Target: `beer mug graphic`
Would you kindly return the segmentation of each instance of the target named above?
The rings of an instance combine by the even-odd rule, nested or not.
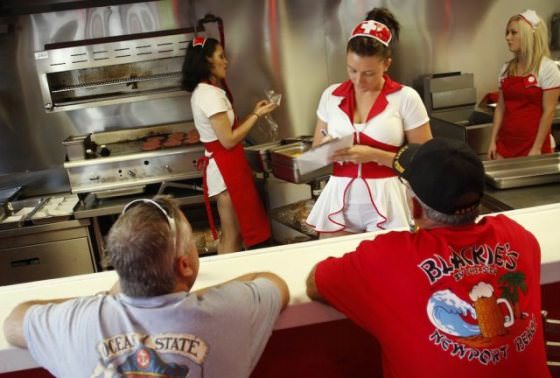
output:
[[[510,304],[505,298],[496,298],[493,294],[493,287],[485,282],[481,282],[474,286],[469,295],[473,302],[481,335],[485,337],[493,337],[506,334],[506,328],[514,324],[514,314]],[[508,317],[504,316],[500,303],[504,303],[508,313]]]

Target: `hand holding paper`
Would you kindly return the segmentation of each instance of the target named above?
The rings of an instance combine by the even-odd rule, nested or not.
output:
[[[378,161],[372,157],[377,155],[373,154],[377,149],[369,146],[361,145],[355,145],[348,148],[337,150],[331,157],[333,161],[349,162],[356,163],[365,163],[374,161]]]
[[[320,142],[320,144],[323,144],[334,139],[334,137],[328,134],[328,133],[326,129],[321,129],[321,132],[322,138]]]
[[[329,141],[307,151],[295,159],[296,165],[302,175],[321,168],[328,165],[333,162],[332,158],[336,151],[349,148],[353,145],[353,135],[351,134],[340,138],[335,138]]]

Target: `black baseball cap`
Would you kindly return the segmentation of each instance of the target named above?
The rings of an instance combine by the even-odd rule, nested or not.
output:
[[[484,169],[480,160],[470,147],[463,142],[458,140],[443,138],[434,138],[423,144],[408,144],[401,148],[397,153],[393,162],[393,168],[401,178],[406,179],[415,195],[426,205],[435,210],[445,214],[462,214],[471,212],[478,207],[484,191]]]

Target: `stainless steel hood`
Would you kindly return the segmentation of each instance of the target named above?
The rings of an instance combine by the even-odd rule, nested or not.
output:
[[[196,33],[193,28],[165,32],[142,34],[72,42],[45,46],[45,50],[34,52],[35,60],[44,109],[48,112],[74,110],[80,108],[177,96],[185,96],[186,92],[181,89],[181,68],[187,46]]]
[[[97,7],[151,1],[160,1],[158,0],[149,0],[145,1],[133,0],[23,0],[4,0],[0,2],[0,17],[6,17],[26,14],[41,13],[77,9]]]

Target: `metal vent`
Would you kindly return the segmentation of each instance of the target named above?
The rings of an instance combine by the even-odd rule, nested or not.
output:
[[[166,97],[185,95],[181,88],[181,67],[188,44],[195,36],[194,32],[181,33],[105,42],[97,40],[93,43],[48,49],[34,53],[45,110],[49,112],[71,110],[80,108]]]

